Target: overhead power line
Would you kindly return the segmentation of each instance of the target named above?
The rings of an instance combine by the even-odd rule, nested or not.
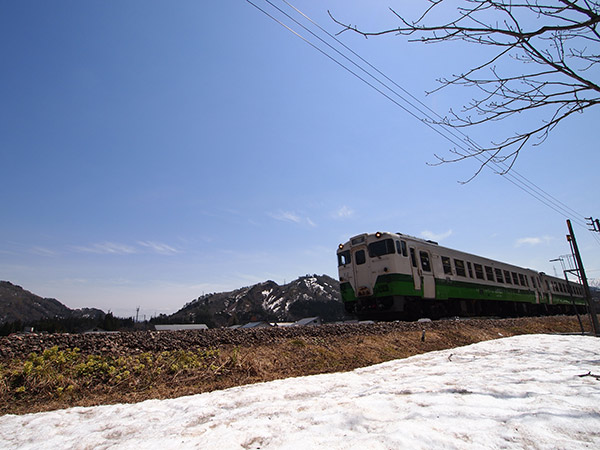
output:
[[[255,1],[245,0],[259,11],[292,33],[314,49],[367,85],[426,126],[461,150],[470,154],[485,167],[489,168],[519,189],[566,218],[571,218],[573,222],[582,227],[587,227],[582,214],[575,211],[512,168],[507,172],[508,167],[505,163],[485,158],[475,153],[482,148],[459,129],[450,129],[438,124],[443,120],[441,116],[404,88],[362,57],[339,39],[286,0],[280,1],[288,7],[289,13],[270,0],[262,0],[271,11],[261,8]],[[291,21],[311,36],[308,37],[285,23]],[[315,26],[318,31],[309,29]],[[596,237],[597,241],[600,245],[600,239]]]
[[[329,44],[277,7],[270,0],[264,0],[310,33],[322,42],[373,78],[409,105],[426,119],[421,118],[411,112],[412,116],[420,120],[446,139],[463,150],[469,151],[469,147],[465,148],[463,143],[474,145],[477,150],[481,148],[478,144],[459,129],[451,129],[440,126],[433,128],[432,124],[444,120],[441,116],[408,91],[366,60],[344,43],[286,0],[281,1],[286,4],[350,53],[409,97],[427,111],[437,118],[435,119],[401,95]],[[568,206],[558,200],[513,169],[507,173],[508,166],[504,163],[490,160],[489,164],[498,168],[498,172],[503,172],[508,181],[553,209],[561,215],[566,215],[561,211],[556,209],[552,203],[556,203],[564,208],[577,218],[582,215],[574,211]],[[479,162],[484,163],[484,158],[474,155]],[[442,133],[440,129],[449,134],[452,138]],[[518,184],[520,179],[525,186]],[[456,139],[461,143],[457,144]],[[524,188],[529,186],[529,190]]]

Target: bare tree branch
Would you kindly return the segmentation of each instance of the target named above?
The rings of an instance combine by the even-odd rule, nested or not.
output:
[[[440,86],[429,93],[453,86],[465,86],[477,89],[481,95],[474,98],[457,113],[452,110],[441,120],[433,123],[456,128],[471,127],[503,119],[518,114],[538,111],[543,115],[530,128],[482,148],[471,140],[467,151],[453,149],[451,158],[435,155],[438,164],[456,162],[475,157],[483,162],[474,177],[488,164],[501,162],[509,166],[498,173],[506,173],[512,168],[520,152],[527,144],[540,145],[561,121],[600,103],[600,86],[598,78],[600,59],[600,0],[420,0],[424,5],[423,12],[413,21],[392,8],[392,13],[399,22],[399,27],[371,32],[362,30],[337,19],[330,13],[331,18],[342,28],[338,34],[351,31],[367,37],[394,34],[408,37],[408,41],[430,44],[452,41],[460,41],[489,47],[496,50],[481,63],[475,64],[466,72],[439,79]],[[521,64],[519,72],[514,73],[515,64],[506,64],[506,58]],[[451,17],[440,22],[439,17]]]

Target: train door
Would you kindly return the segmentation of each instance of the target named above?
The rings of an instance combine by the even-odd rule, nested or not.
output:
[[[421,271],[418,265],[418,263],[415,248],[410,247],[410,255],[412,275],[414,283],[414,287],[416,291],[422,291],[422,282]]]
[[[353,257],[354,263],[353,265],[355,285],[356,292],[358,297],[368,296],[373,294],[372,290],[372,286],[370,261],[367,255],[367,246],[361,246],[353,249]]]
[[[541,294],[540,289],[537,284],[536,281],[535,277],[532,275],[530,277],[535,296],[536,302],[536,304],[540,304],[541,303],[540,294]]]
[[[433,272],[431,255],[428,251],[422,250],[418,252],[421,266],[422,273],[423,287],[423,297],[426,298],[431,299],[435,298],[435,282]]]

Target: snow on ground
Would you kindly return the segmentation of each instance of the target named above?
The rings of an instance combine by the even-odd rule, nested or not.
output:
[[[295,449],[318,448],[347,449],[435,449],[443,448],[534,449],[600,448],[600,380],[583,374],[600,374],[600,339],[586,336],[529,335],[501,339],[389,362],[350,372],[293,378],[168,400],[152,400],[139,403],[71,409],[20,416],[7,415],[0,418],[0,447],[38,449],[137,449],[141,448],[180,449],[192,448],[215,449]]]

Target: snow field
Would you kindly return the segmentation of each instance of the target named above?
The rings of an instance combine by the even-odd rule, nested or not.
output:
[[[143,448],[180,449],[192,448],[219,449],[292,449],[321,448],[344,449],[452,449],[475,448],[500,449],[557,449],[600,448],[600,381],[584,373],[600,374],[600,339],[586,336],[529,335],[501,339],[389,362],[349,372],[293,378],[168,400],[151,400],[140,403],[79,408],[20,416],[7,415],[0,418],[0,447],[31,449],[135,449]]]

